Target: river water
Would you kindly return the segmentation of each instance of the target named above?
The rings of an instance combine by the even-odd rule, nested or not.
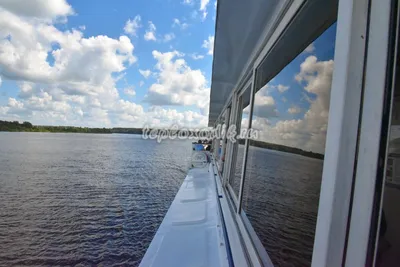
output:
[[[177,192],[188,170],[192,151],[191,140],[165,140],[159,144],[153,140],[145,140],[139,135],[106,134],[20,133],[0,133],[0,266],[68,266],[72,265],[85,266],[137,266],[144,254]],[[287,153],[257,148],[250,148],[246,178],[244,186],[243,207],[251,224],[273,262],[278,266],[309,266],[311,259],[323,161]]]
[[[0,266],[36,266],[79,265],[84,266],[101,265],[105,266],[138,265],[170,205],[184,178],[189,166],[191,151],[190,141],[165,140],[159,144],[153,140],[143,140],[140,135],[97,134],[29,133],[0,133]]]

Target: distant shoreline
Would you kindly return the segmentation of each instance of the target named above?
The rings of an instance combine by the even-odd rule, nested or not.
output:
[[[7,132],[39,132],[62,133],[100,133],[104,134],[121,133],[125,133],[142,134],[142,128],[92,128],[86,127],[64,126],[54,126],[34,125],[29,122],[18,123],[18,121],[9,122],[11,121],[0,121],[0,131]]]
[[[64,126],[47,126],[33,125],[29,122],[20,123],[17,121],[10,122],[0,120],[0,132],[37,132],[60,133],[83,133],[106,134],[143,134],[143,128],[124,128],[120,127],[110,128],[92,128],[86,127]],[[262,141],[250,140],[249,146],[252,146],[272,150],[285,152],[295,154],[301,155],[307,157],[319,159],[324,159],[324,155],[310,151],[306,151],[298,148],[281,145],[277,144],[269,143]],[[238,140],[239,144],[244,144],[244,140]],[[190,132],[186,133],[190,135]]]

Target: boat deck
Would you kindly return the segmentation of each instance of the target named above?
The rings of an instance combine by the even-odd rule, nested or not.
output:
[[[141,266],[191,266],[195,267],[208,266],[229,266],[227,248],[219,203],[217,190],[212,163],[208,163],[203,166],[191,168],[181,186],[164,219],[152,241],[140,265]]]

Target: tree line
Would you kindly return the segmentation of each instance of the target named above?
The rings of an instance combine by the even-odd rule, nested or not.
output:
[[[50,126],[34,125],[27,121],[21,123],[18,121],[4,121],[0,120],[0,131],[15,132],[42,132],[65,133],[96,133],[109,134],[113,133],[126,134],[143,134],[143,128],[124,128],[120,127],[110,128],[92,128],[86,127],[64,126]],[[181,136],[190,136],[195,134],[197,132],[191,131],[185,131]],[[162,132],[162,129],[158,129],[158,131]],[[178,129],[177,133],[181,132]],[[151,131],[152,129],[146,129]]]
[[[15,132],[54,132],[77,133],[112,133],[112,129],[108,128],[90,128],[86,127],[64,126],[50,126],[32,125],[32,123],[26,121],[21,123],[18,121],[4,121],[0,120],[0,131]]]

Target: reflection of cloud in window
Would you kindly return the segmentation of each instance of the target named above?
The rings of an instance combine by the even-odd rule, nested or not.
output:
[[[294,105],[292,106],[288,109],[288,113],[293,114],[297,114],[301,113],[302,109],[299,107]]]
[[[312,53],[316,50],[315,49],[314,43],[311,43],[310,45],[305,48],[304,52],[307,53]]]
[[[255,96],[254,102],[253,115],[254,116],[267,118],[270,117],[275,117],[279,114],[278,113],[276,109],[276,105],[273,97],[271,96],[266,96],[262,94],[264,93],[260,90]],[[250,113],[249,112],[249,107],[246,107],[243,112],[246,114]]]
[[[268,112],[265,108],[269,106],[269,113],[273,107],[275,110],[275,103],[273,98],[267,99],[263,96],[256,94],[255,98],[254,113],[252,128],[260,130],[259,140],[263,141],[296,147],[315,152],[323,153],[326,135],[329,106],[329,101],[333,67],[333,60],[320,61],[314,56],[308,56],[300,66],[300,72],[295,75],[295,78],[298,83],[304,86],[305,94],[310,102],[310,107],[305,113],[303,119],[281,120],[273,124],[266,120]],[[299,107],[292,106],[292,115],[298,111]],[[309,98],[307,94],[316,96]]]
[[[289,89],[289,86],[285,86],[280,84],[278,85],[277,86],[278,91],[282,93]]]
[[[289,88],[290,87],[282,84],[274,85],[270,83],[272,83],[272,79],[270,82],[260,89],[257,93],[260,95],[264,95],[266,96],[270,94],[273,90],[277,90],[281,93],[282,93],[288,90]]]

